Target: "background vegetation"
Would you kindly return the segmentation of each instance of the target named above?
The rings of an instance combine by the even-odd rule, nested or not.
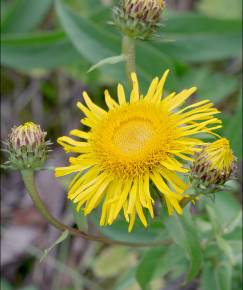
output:
[[[40,264],[39,259],[45,248],[49,247],[58,236],[58,232],[46,223],[36,211],[27,195],[17,172],[2,172],[2,238],[1,257],[2,271],[1,290],[133,290],[137,289],[166,290],[190,289],[211,290],[240,290],[242,283],[242,217],[240,188],[241,180],[242,140],[242,119],[241,78],[242,71],[241,44],[242,25],[240,0],[187,0],[173,1],[167,0],[167,10],[163,14],[163,24],[154,42],[137,42],[137,68],[143,91],[155,75],[160,75],[169,67],[171,71],[166,87],[167,91],[193,86],[199,87],[195,98],[211,99],[222,112],[220,116],[224,123],[222,134],[229,138],[239,163],[239,182],[230,182],[228,191],[217,193],[215,199],[203,199],[195,206],[187,207],[183,218],[172,217],[168,220],[162,210],[158,207],[158,218],[150,223],[150,228],[145,230],[137,224],[133,233],[128,235],[124,221],[119,221],[109,228],[98,228],[96,213],[87,221],[80,215],[75,216],[75,223],[85,229],[88,223],[90,232],[100,232],[114,239],[145,242],[173,238],[174,244],[147,249],[129,248],[117,246],[110,246],[69,237],[55,247]],[[103,90],[108,87],[114,95],[117,81],[126,83],[123,64],[106,65],[87,74],[90,67],[104,58],[120,54],[121,36],[114,27],[108,24],[111,17],[112,1],[90,0],[42,1],[26,0],[1,0],[1,86],[2,102],[1,111],[2,139],[7,138],[7,134],[13,125],[32,120],[47,130],[49,139],[54,142],[48,166],[63,165],[68,161],[56,143],[56,138],[64,134],[79,124],[80,114],[75,105],[83,90],[87,90],[96,102],[103,106]],[[43,171],[38,174],[37,181],[43,199],[53,214],[70,225],[74,223],[71,205],[66,200],[64,187],[70,180],[55,181],[52,172]]]

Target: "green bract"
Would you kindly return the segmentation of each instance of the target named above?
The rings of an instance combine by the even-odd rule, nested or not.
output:
[[[125,34],[132,38],[147,39],[155,31],[158,26],[161,13],[164,8],[164,0],[123,0],[119,6],[114,7],[113,12],[113,20],[116,26]]]
[[[23,125],[13,127],[9,136],[8,142],[7,143],[7,147],[9,155],[9,159],[8,164],[12,167],[19,170],[26,169],[34,169],[42,166],[47,158],[48,146],[49,142],[45,142],[46,132],[42,131],[39,125],[37,125],[31,122],[28,122]]]

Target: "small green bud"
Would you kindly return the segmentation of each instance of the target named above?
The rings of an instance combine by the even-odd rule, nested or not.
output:
[[[159,24],[160,16],[164,8],[165,4],[164,0],[122,0],[119,6],[116,6],[113,10],[113,20],[115,24],[122,32],[128,36],[133,38],[146,39],[150,37],[152,33],[154,33],[156,29]]]
[[[45,142],[46,132],[42,131],[39,125],[32,122],[28,122],[23,125],[13,127],[9,136],[7,144],[7,148],[9,153],[9,159],[8,164],[12,167],[20,170],[25,169],[34,169],[42,166],[47,158],[48,148],[49,142]]]

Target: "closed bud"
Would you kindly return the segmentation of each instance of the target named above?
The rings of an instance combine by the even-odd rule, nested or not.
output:
[[[236,158],[233,154],[229,142],[226,138],[222,138],[214,142],[204,145],[201,151],[195,154],[193,162],[191,166],[191,180],[193,186],[201,189],[210,190],[214,190],[218,189],[227,181],[232,178],[236,171]]]
[[[9,136],[7,144],[9,155],[9,164],[13,167],[20,170],[32,168],[33,169],[40,167],[43,165],[47,158],[47,155],[49,142],[45,142],[46,132],[42,131],[39,125],[32,122],[28,122],[23,125],[13,127]]]
[[[119,28],[122,32],[130,37],[135,38],[145,39],[149,37],[156,29],[160,20],[160,16],[163,10],[165,5],[163,0],[122,0],[120,5],[114,8],[113,13],[113,18],[114,22]]]

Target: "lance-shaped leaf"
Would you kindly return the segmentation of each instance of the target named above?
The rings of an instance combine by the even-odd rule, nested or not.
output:
[[[181,247],[185,252],[185,254],[190,263],[190,267],[187,276],[187,281],[191,281],[198,273],[201,267],[202,261],[202,256],[200,244],[199,239],[197,233],[197,229],[182,216],[174,215],[168,219],[166,223],[166,227],[171,236],[175,243]]]

